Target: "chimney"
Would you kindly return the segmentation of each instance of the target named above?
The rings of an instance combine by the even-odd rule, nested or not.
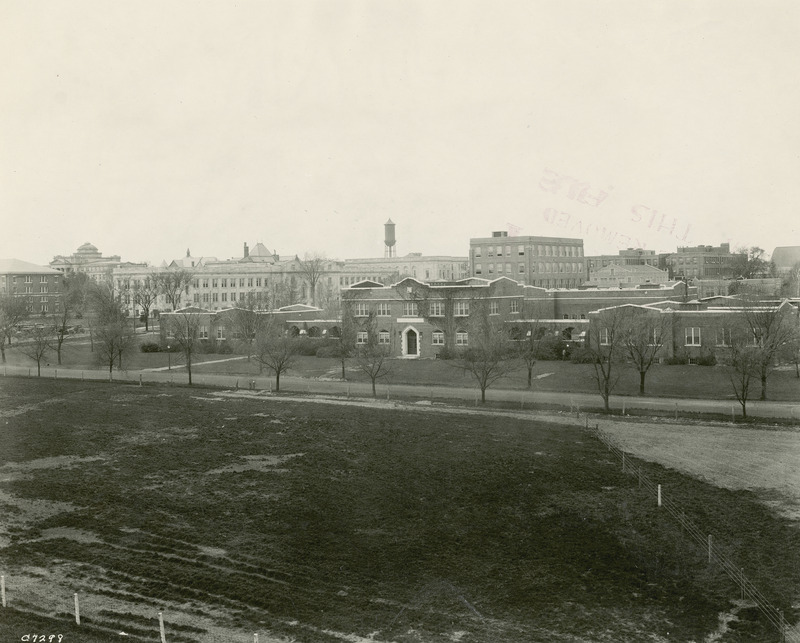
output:
[[[243,257],[246,258],[249,256],[249,251],[248,246],[246,242],[244,242],[244,246]]]

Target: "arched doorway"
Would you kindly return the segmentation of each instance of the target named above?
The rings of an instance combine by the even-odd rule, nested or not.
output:
[[[402,334],[402,354],[406,357],[419,357],[420,351],[420,333],[413,327],[407,327]]]

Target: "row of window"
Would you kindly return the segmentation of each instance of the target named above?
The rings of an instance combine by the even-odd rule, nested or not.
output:
[[[428,316],[435,317],[443,317],[445,313],[445,301],[430,301],[428,305]],[[456,301],[453,305],[453,315],[463,317],[470,315],[470,301]],[[419,317],[419,304],[415,302],[403,302],[403,317]],[[359,317],[365,317],[370,315],[370,302],[356,302],[354,306],[354,316]],[[389,302],[378,302],[375,308],[376,316],[391,317],[391,307]],[[520,313],[520,301],[512,298],[509,302],[511,314]],[[499,301],[489,301],[489,314],[500,314]]]
[[[537,266],[540,273],[574,273],[583,271],[583,263],[567,262],[551,263],[547,262],[531,263],[531,273],[537,272]],[[499,263],[489,263],[487,266],[487,274],[495,274],[495,269],[498,274],[513,274],[512,263],[507,263],[503,264]],[[483,271],[483,265],[480,263],[475,263],[475,275],[481,275]],[[517,270],[518,274],[525,274],[525,264],[521,262],[517,264]]]
[[[468,345],[468,333],[459,329],[455,334],[455,342],[456,346],[464,346]],[[443,346],[445,342],[444,339],[444,332],[440,331],[432,331],[432,337],[431,344],[435,346]],[[390,332],[385,330],[378,331],[378,344],[382,345],[386,345],[390,344]],[[359,331],[356,335],[356,345],[366,345],[369,340],[369,334],[365,331]]]
[[[701,327],[685,327],[685,346],[701,346],[702,342]],[[720,328],[716,330],[716,346],[731,346],[732,342],[731,328]],[[662,338],[659,329],[653,328],[650,340],[650,345],[658,345],[662,344]],[[601,345],[609,345],[609,331],[606,327],[600,330],[600,341]],[[753,346],[760,344],[760,338],[754,334],[752,341]]]
[[[229,293],[224,292],[220,293],[193,293],[193,303],[223,302],[233,302],[237,301],[237,293],[233,292]],[[245,301],[247,293],[243,292],[238,292],[238,301]],[[257,300],[261,300],[263,293],[254,293]]]
[[[579,257],[583,256],[583,250],[581,246],[545,245],[531,246],[532,254],[540,256],[548,256]],[[512,248],[509,244],[504,247],[500,245],[496,246],[491,245],[484,248],[477,246],[474,249],[474,257],[480,258],[485,250],[485,256],[489,257],[498,256],[496,257],[512,256]],[[525,245],[519,244],[516,248],[516,256],[525,256]]]

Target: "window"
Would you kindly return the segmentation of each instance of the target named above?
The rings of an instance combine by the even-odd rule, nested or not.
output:
[[[262,283],[262,279],[260,278],[256,278],[256,287],[261,287]]]
[[[30,275],[26,275],[24,281],[26,283],[32,283],[32,278]]]
[[[494,274],[494,265],[495,264],[492,263],[488,264],[488,274]]]
[[[701,336],[699,327],[686,327],[685,330],[685,345],[701,345]]]
[[[503,265],[502,263],[498,263],[497,266],[497,270],[498,274],[502,274],[503,272]]]
[[[480,247],[476,247],[474,250],[474,255],[476,258],[480,258],[481,256],[481,249]]]
[[[660,328],[652,328],[649,339],[649,345],[658,346],[662,344],[662,337]]]
[[[213,293],[212,296],[212,302],[217,302],[218,300],[218,293]]]
[[[25,293],[27,294],[31,294],[32,292],[32,286],[25,286]]]
[[[218,279],[214,278],[212,278],[212,286],[213,288],[217,288],[218,286]]]
[[[505,254],[506,256],[510,256],[511,254],[511,248],[510,246],[506,246],[505,249]]]
[[[196,289],[199,288],[199,283],[201,282],[197,279],[192,280],[192,287]],[[134,281],[134,285],[135,287],[139,287],[139,281],[138,279]]]
[[[41,312],[45,313],[48,312],[48,305],[45,303],[44,302],[41,306]]]
[[[354,310],[354,315],[358,317],[364,317],[368,316],[369,311],[367,302],[356,302]]]
[[[209,280],[207,279],[203,279],[202,283],[202,287],[204,288],[208,288],[209,286]]]
[[[732,346],[731,328],[721,328],[717,330],[717,337],[716,342],[718,346]]]
[[[378,333],[378,344],[382,344],[387,345],[390,343],[390,332],[383,330]]]
[[[418,307],[416,302],[404,302],[403,316],[410,317],[418,317]]]
[[[222,327],[218,327],[216,331],[216,335],[217,339],[223,340],[224,338],[224,330]]]
[[[520,256],[524,256],[525,252],[525,248],[524,245],[518,245],[518,255]]]
[[[222,278],[221,281],[221,287],[223,288],[227,288],[227,278]]]
[[[249,287],[253,287],[253,278],[248,278],[247,281],[247,286]]]
[[[245,280],[244,278],[240,278],[239,281],[239,287],[242,288],[245,286]]]
[[[221,296],[221,301],[223,302],[227,302],[227,293],[225,293],[223,292]]]
[[[469,302],[465,301],[459,301],[455,303],[455,309],[454,314],[457,316],[469,316]]]
[[[200,339],[207,339],[208,337],[208,327],[204,325],[203,324],[200,328],[199,335]]]
[[[520,262],[518,265],[518,270],[519,274],[524,274],[525,272],[525,264]]]
[[[444,316],[444,303],[439,301],[431,301],[430,304],[430,316]]]
[[[506,263],[505,266],[505,270],[506,274],[511,274],[512,270],[511,267],[511,263]]]
[[[489,307],[489,313],[492,315],[498,315],[499,313],[499,302],[495,301],[491,301]]]
[[[47,283],[47,277],[45,276],[40,276],[40,283]]]
[[[609,345],[609,333],[608,328],[604,328],[600,329],[600,345]]]
[[[356,337],[356,344],[361,345],[366,345],[368,342],[368,333],[365,331],[358,331]]]
[[[40,286],[40,293],[47,293],[48,291],[48,289],[46,285],[42,285],[44,286]]]
[[[432,336],[432,345],[444,345],[444,333],[441,331],[433,331]]]
[[[475,274],[478,275],[482,274],[482,265],[480,264],[476,264],[475,269]]]
[[[194,293],[193,296],[193,302],[195,303],[199,303],[199,293]]]
[[[209,300],[209,294],[207,293],[203,293],[202,297],[202,301],[206,304]]]
[[[510,302],[510,311],[512,314],[517,313],[519,313],[519,301],[513,298]]]
[[[468,345],[468,333],[464,331],[456,331],[456,340],[455,342],[457,346],[464,346]]]
[[[387,302],[381,302],[377,304],[377,316],[390,316],[390,304]]]

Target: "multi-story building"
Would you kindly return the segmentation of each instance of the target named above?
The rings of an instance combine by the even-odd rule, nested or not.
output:
[[[664,267],[668,270],[671,279],[681,279],[690,280],[695,278],[702,279],[730,279],[733,275],[732,261],[735,255],[730,253],[730,243],[723,243],[716,247],[710,246],[678,247],[676,253],[669,254],[664,256]]]
[[[655,285],[668,283],[669,279],[668,272],[651,265],[618,265],[612,264],[601,268],[592,269],[589,273],[589,280],[584,285],[610,288],[611,287],[633,287],[641,285]]]
[[[62,304],[61,299],[63,280],[63,275],[60,271],[16,259],[0,259],[0,294],[9,295],[25,299],[29,313],[46,315],[60,312]]]
[[[619,251],[618,255],[594,255],[585,257],[585,264],[587,276],[587,280],[590,273],[611,265],[624,265],[628,266],[647,265],[658,268],[662,255],[658,254],[652,250],[647,250],[640,248],[629,248]]]
[[[92,243],[84,243],[70,256],[57,255],[50,263],[50,267],[65,274],[78,273],[86,273],[93,281],[111,280],[113,271],[120,266],[140,266],[144,264],[131,264],[127,262],[122,262],[119,255],[104,257]]]
[[[586,278],[582,239],[527,236],[509,237],[506,231],[493,232],[491,237],[470,239],[470,275],[491,280],[500,277],[507,277],[525,284],[546,288],[573,288],[582,284]]]

